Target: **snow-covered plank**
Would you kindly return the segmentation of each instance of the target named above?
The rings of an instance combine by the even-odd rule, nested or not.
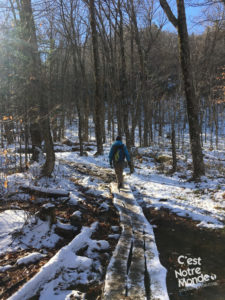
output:
[[[125,205],[128,211],[131,218],[133,234],[133,243],[131,261],[128,276],[128,286],[127,290],[128,292],[128,296],[132,299],[138,299],[142,300],[146,299],[145,278],[145,254],[144,247],[143,224],[143,220],[141,214],[142,212],[137,205],[130,187],[126,184],[124,189],[121,190],[121,194],[126,200]]]
[[[125,296],[130,299],[142,300],[147,298],[145,284],[149,285],[151,299],[156,300],[165,300],[169,299],[166,284],[166,269],[161,265],[153,231],[151,226],[145,217],[142,209],[135,199],[129,186],[127,185],[119,192],[115,184],[111,184],[111,190],[114,196],[114,203],[119,211],[121,224],[123,228],[121,237],[108,267],[105,283],[104,294],[104,299],[121,299]],[[125,241],[124,239],[124,230],[128,230],[129,228],[130,234]],[[145,282],[145,272],[148,272],[149,276],[149,282]],[[126,247],[126,251],[121,251],[125,247]],[[127,268],[127,273],[125,272],[125,268]],[[124,284],[126,289],[124,292]],[[122,255],[120,257],[120,251]]]
[[[145,247],[146,265],[150,280],[149,285],[150,283],[151,299],[154,300],[169,300],[166,283],[166,277],[167,271],[161,264],[159,259],[159,255],[156,244],[154,234],[152,227],[149,223],[146,223],[145,234]]]
[[[128,296],[132,299],[138,299],[142,300],[146,299],[146,295],[145,282],[144,280],[145,276],[145,263],[144,250],[144,246],[143,233],[138,231],[134,232],[134,237],[132,255],[131,263],[128,275]]]
[[[115,299],[121,300],[123,295],[124,297],[126,293],[127,279],[127,269],[128,259],[131,247],[133,233],[132,235],[132,226],[129,214],[124,204],[124,198],[118,194],[118,190],[116,184],[111,184],[111,190],[114,195],[114,203],[118,210],[120,215],[120,219],[122,228],[122,232],[118,243],[108,266],[105,280],[104,293],[104,299],[107,300]]]
[[[141,207],[138,204],[133,196],[132,192],[128,185],[126,188],[130,191],[126,193],[130,195],[130,208],[132,216],[132,225],[135,230],[142,230],[144,233],[145,253],[147,270],[150,280],[150,287],[151,299],[160,299],[165,300],[169,299],[166,284],[166,275],[167,271],[161,264],[159,259],[159,255],[156,244],[153,229],[152,227],[146,218]]]
[[[131,197],[133,197],[132,206],[131,210],[133,215],[132,220],[134,230],[138,231],[143,232],[144,248],[145,249],[144,253],[146,261],[146,265],[147,271],[149,275],[150,282],[145,284],[149,284],[150,288],[151,299],[153,300],[157,299],[158,300],[169,300],[166,283],[166,275],[167,271],[161,264],[159,259],[159,255],[152,226],[150,224],[146,218],[144,214],[142,209],[133,196],[132,191],[130,190]]]
[[[127,227],[125,226],[122,233],[116,248],[110,261],[107,271],[105,280],[104,293],[104,297],[103,299],[107,300],[116,299],[121,300],[121,296],[125,296],[126,292],[127,278],[127,264],[131,245],[132,233],[131,227]]]

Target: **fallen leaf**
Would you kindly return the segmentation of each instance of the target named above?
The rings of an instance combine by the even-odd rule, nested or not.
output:
[[[6,179],[4,182],[4,186],[7,190],[8,185],[8,181]]]

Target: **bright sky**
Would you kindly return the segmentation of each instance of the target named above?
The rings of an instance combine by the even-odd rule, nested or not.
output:
[[[204,30],[204,26],[197,24],[199,22],[200,18],[199,18],[201,13],[202,7],[191,7],[187,5],[185,6],[186,10],[186,14],[188,29],[189,34],[194,33],[202,33]],[[165,27],[167,30],[176,32],[175,28],[168,21],[168,23]],[[175,15],[177,16],[175,6],[176,8],[176,4],[175,3],[173,7],[171,4],[171,7]],[[173,8],[174,6],[174,10]]]
[[[199,18],[201,11],[202,8],[200,7],[186,7],[187,21],[189,33],[193,33],[191,32],[198,33],[202,33],[204,30],[204,26],[197,24],[200,21]]]

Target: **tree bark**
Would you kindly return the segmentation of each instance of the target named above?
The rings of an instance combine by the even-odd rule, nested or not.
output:
[[[127,94],[126,96],[127,89],[126,91],[127,85],[126,64],[125,51],[124,38],[123,25],[124,27],[123,20],[123,14],[121,6],[121,1],[119,0],[118,3],[118,8],[120,20],[119,25],[119,32],[120,50],[121,60],[120,81],[120,90],[121,98],[123,113],[123,122],[124,130],[126,138],[126,143],[128,150],[130,153],[131,162],[130,165],[131,172],[133,172],[134,171],[133,160],[131,153],[131,142],[130,138],[129,121],[129,108],[128,103],[129,105]]]
[[[35,27],[30,0],[20,0],[20,9],[19,11],[21,23],[21,37],[25,40],[25,44],[23,48],[23,54],[28,58],[27,73],[28,78],[26,87],[27,97],[31,99],[31,105],[29,106],[30,126],[30,130],[31,140],[33,152],[32,159],[37,162],[39,157],[39,152],[41,148],[41,144],[43,139],[39,122],[40,117],[39,112],[39,101],[38,88],[36,88],[36,79],[35,68],[36,70],[38,65],[37,58],[37,44],[35,31]]]
[[[189,41],[187,29],[184,0],[177,0],[177,4],[178,18],[174,16],[166,0],[160,0],[160,3],[166,14],[171,23],[177,28],[178,32],[179,49],[181,66],[183,78],[185,95],[186,97],[187,110],[189,126],[189,131],[191,147],[193,164],[193,177],[197,178],[205,173],[203,158],[203,156],[200,139],[200,129],[198,117],[199,111],[199,105],[196,97],[193,83],[193,79],[191,67]]]
[[[42,175],[46,176],[50,176],[54,168],[55,157],[54,152],[52,138],[50,130],[49,118],[48,113],[48,105],[46,99],[44,99],[44,86],[41,80],[41,61],[40,56],[38,52],[38,48],[35,25],[34,21],[32,8],[31,4],[31,0],[21,0],[20,5],[20,15],[22,27],[23,37],[26,43],[26,54],[29,59],[28,72],[28,88],[29,94],[32,100],[31,111],[31,122],[30,129],[32,144],[34,150],[33,157],[34,159],[38,159],[38,153],[37,148],[41,150],[41,143],[43,138],[44,138],[46,150],[46,160],[42,170]]]
[[[172,172],[176,172],[177,168],[177,162],[176,147],[176,141],[175,126],[174,126],[175,121],[174,119],[172,120],[171,137],[172,153],[173,164],[172,171]]]
[[[89,3],[90,22],[91,26],[92,36],[92,44],[94,63],[95,86],[95,96],[94,94],[95,102],[95,131],[97,146],[97,155],[101,155],[103,153],[102,132],[102,116],[101,118],[102,110],[102,106],[100,92],[101,81],[100,74],[100,65],[98,41],[98,37],[96,23],[95,4],[95,0],[90,0]]]

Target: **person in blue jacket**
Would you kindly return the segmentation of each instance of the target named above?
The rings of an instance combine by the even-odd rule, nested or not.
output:
[[[122,138],[119,136],[117,136],[116,140],[112,145],[109,154],[109,161],[110,165],[112,168],[114,167],[116,175],[118,187],[118,189],[123,188],[123,177],[124,161],[126,157],[126,159],[131,170],[131,161],[130,156],[127,149],[126,144],[125,146],[122,142]]]

